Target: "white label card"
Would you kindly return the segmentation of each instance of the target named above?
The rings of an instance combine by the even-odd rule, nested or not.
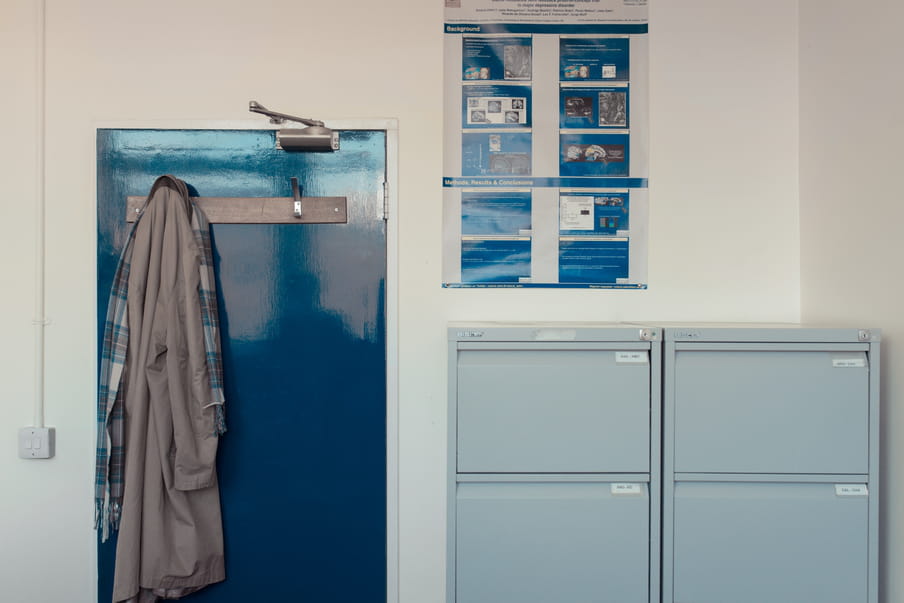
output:
[[[649,361],[648,356],[648,352],[644,349],[639,351],[621,351],[615,352],[616,363],[621,364],[648,364]]]
[[[641,483],[611,483],[611,495],[628,496],[637,496],[642,495],[643,492]]]
[[[866,359],[862,357],[836,357],[832,359],[832,364],[834,368],[866,368]]]
[[[868,496],[868,487],[864,484],[836,484],[835,486],[836,496]]]

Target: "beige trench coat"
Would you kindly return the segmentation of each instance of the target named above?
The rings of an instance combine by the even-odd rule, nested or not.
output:
[[[201,257],[190,224],[191,207],[184,183],[173,178],[169,186],[156,187],[136,229],[128,288],[129,338],[127,373],[125,377],[125,458],[123,508],[117,546],[113,601],[155,601],[157,597],[176,598],[225,579],[221,512],[215,465],[218,441],[215,424],[215,408],[211,404],[198,288]]]

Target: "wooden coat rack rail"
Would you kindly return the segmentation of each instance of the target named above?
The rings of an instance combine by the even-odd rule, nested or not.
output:
[[[267,197],[253,198],[231,197],[193,197],[192,199],[198,204],[210,223],[257,223],[280,224],[347,224],[347,197]],[[127,222],[134,222],[146,200],[144,196],[127,196]]]

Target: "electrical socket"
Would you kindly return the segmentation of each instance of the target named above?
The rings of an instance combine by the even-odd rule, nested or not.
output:
[[[53,458],[55,451],[55,429],[51,427],[24,427],[19,429],[18,445],[19,457],[25,459],[44,459]]]

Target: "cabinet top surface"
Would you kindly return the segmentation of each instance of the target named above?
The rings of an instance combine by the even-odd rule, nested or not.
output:
[[[695,342],[777,342],[800,343],[808,342],[869,343],[881,341],[881,329],[789,323],[678,323],[649,321],[632,323],[578,322],[456,322],[448,324],[448,340],[453,341],[577,341],[646,341]]]
[[[570,323],[566,322],[530,323],[476,322],[474,323],[450,323],[448,330],[449,341],[456,342],[581,342],[604,341],[626,342],[633,341],[660,341],[662,329],[657,326],[621,323]]]
[[[748,342],[791,343],[824,343],[869,343],[881,341],[881,329],[828,325],[780,323],[659,323],[663,330],[663,340],[667,342],[727,342],[731,343]]]

